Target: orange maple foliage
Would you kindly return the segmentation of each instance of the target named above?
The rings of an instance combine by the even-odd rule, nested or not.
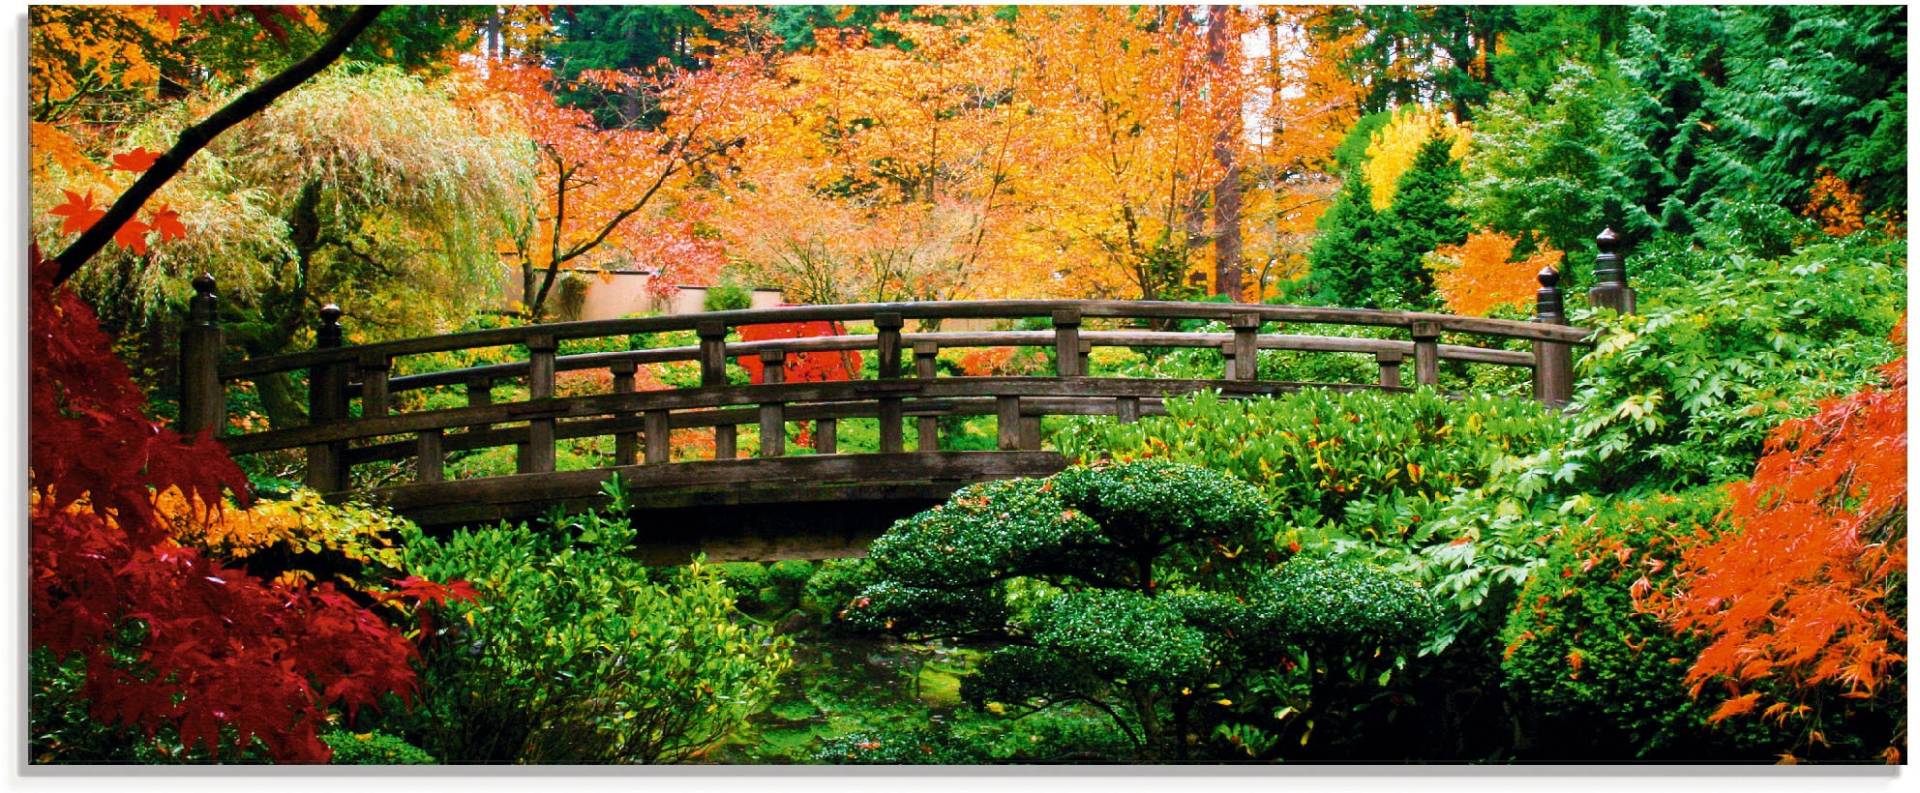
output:
[[[557,78],[545,67],[512,63],[469,64],[472,81],[462,100],[471,107],[514,126],[532,141],[541,161],[537,195],[515,224],[503,254],[518,261],[522,274],[523,300],[537,319],[561,269],[584,264],[654,271],[653,288],[671,292],[674,282],[705,283],[722,265],[719,247],[694,228],[704,209],[688,194],[688,185],[712,169],[722,168],[730,151],[743,143],[747,111],[758,108],[754,93],[763,64],[752,53],[735,53],[698,72],[665,69],[649,73],[586,71],[570,88],[605,92],[633,111],[633,117],[607,129],[585,110],[558,102],[552,92]],[[666,111],[666,122],[648,127],[641,119],[654,110]]]
[[[1848,183],[1829,170],[1823,169],[1810,189],[1810,198],[1803,210],[1802,214],[1819,222],[1826,233],[1835,236],[1843,236],[1861,230],[1865,225],[1865,216],[1861,197],[1853,191]]]
[[[1885,384],[1825,402],[1814,416],[1785,423],[1772,432],[1752,480],[1730,486],[1733,504],[1725,518],[1733,529],[1716,538],[1703,532],[1685,552],[1677,569],[1682,585],[1673,596],[1654,594],[1641,604],[1680,630],[1699,633],[1711,640],[1686,673],[1696,696],[1709,681],[1724,681],[1732,694],[1710,718],[1717,721],[1756,711],[1779,723],[1817,713],[1815,694],[1837,694],[1844,700],[1904,703],[1905,624],[1900,594],[1907,564],[1906,511],[1906,364],[1904,358],[1881,368]]]
[[[1436,249],[1429,260],[1436,288],[1450,310],[1456,313],[1477,316],[1488,316],[1495,308],[1524,305],[1535,296],[1538,272],[1545,267],[1559,265],[1563,256],[1560,252],[1544,247],[1533,255],[1519,261],[1513,261],[1513,251],[1517,242],[1514,237],[1498,232],[1483,230],[1470,235],[1459,245],[1443,245]]]

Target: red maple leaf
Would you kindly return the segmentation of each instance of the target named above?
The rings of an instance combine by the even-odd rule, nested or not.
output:
[[[178,212],[164,205],[150,215],[149,222],[152,229],[160,233],[162,240],[172,240],[181,239],[186,236],[187,228],[180,222]]]
[[[142,146],[121,154],[112,155],[114,169],[138,173],[150,169],[161,153],[151,151]]]
[[[124,248],[131,249],[135,254],[143,255],[147,252],[146,235],[152,228],[148,225],[137,220],[130,220],[114,234],[114,242]]]
[[[94,206],[91,190],[83,196],[70,190],[62,190],[68,201],[51,209],[50,214],[67,218],[61,227],[62,233],[81,233],[88,229],[105,214],[105,210]]]

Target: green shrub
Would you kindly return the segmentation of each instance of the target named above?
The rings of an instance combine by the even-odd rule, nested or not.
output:
[[[1607,504],[1591,518],[1555,534],[1540,575],[1533,576],[1518,596],[1501,635],[1505,685],[1521,707],[1532,754],[1543,760],[1574,761],[1595,756],[1680,761],[1702,758],[1765,760],[1771,755],[1755,752],[1766,730],[1749,722],[1708,726],[1711,700],[1691,698],[1683,678],[1688,664],[1705,645],[1699,640],[1674,635],[1658,618],[1636,607],[1633,589],[1670,583],[1681,540],[1710,528],[1725,499],[1716,487]]]
[[[783,560],[774,563],[768,567],[768,584],[777,594],[783,604],[797,605],[814,570],[813,563],[803,560]]]
[[[1097,745],[1129,744],[1132,758],[1246,757],[1229,742],[1178,737],[1242,734],[1271,725],[1275,712],[1308,713],[1301,721],[1328,717],[1286,681],[1307,678],[1311,667],[1340,669],[1406,663],[1396,648],[1411,649],[1424,635],[1434,609],[1424,592],[1379,567],[1350,563],[1274,571],[1263,555],[1244,552],[1271,519],[1258,489],[1220,473],[1165,459],[1072,467],[1048,480],[1012,480],[965,487],[941,506],[899,522],[871,546],[877,579],[855,599],[847,617],[855,625],[914,636],[997,640],[998,645],[961,684],[961,699],[989,712],[1029,714],[1087,705],[1108,717],[1113,729]],[[1294,663],[1277,670],[1282,660],[1310,649],[1314,663]],[[1322,674],[1319,679],[1344,685],[1344,678]],[[1347,634],[1336,634],[1335,621],[1345,621]],[[1271,740],[1272,757],[1287,744]]]
[[[1056,439],[1065,455],[1076,460],[1162,458],[1201,466],[1259,486],[1281,522],[1276,528],[1281,545],[1295,542],[1311,547],[1339,538],[1408,545],[1421,539],[1420,528],[1456,488],[1473,488],[1486,481],[1495,463],[1508,454],[1530,452],[1556,442],[1564,432],[1561,418],[1531,401],[1478,396],[1450,399],[1429,389],[1407,394],[1309,390],[1271,398],[1228,400],[1208,392],[1166,401],[1168,415],[1125,424],[1106,419],[1086,420]]]
[[[1875,378],[1874,368],[1899,354],[1888,336],[1905,307],[1905,242],[1863,233],[1836,240],[1823,238],[1776,259],[1658,241],[1630,259],[1636,274],[1644,271],[1636,316],[1576,315],[1575,322],[1604,330],[1599,346],[1579,360],[1572,410],[1580,417],[1572,443],[1591,452],[1594,478],[1586,487],[1609,493],[1639,487],[1662,490],[1741,478],[1749,472],[1767,433],[1785,419],[1807,415],[1822,398],[1854,391]]]
[[[634,538],[617,480],[606,489],[613,503],[605,512],[575,516],[542,531],[523,525],[459,531],[444,539],[415,535],[407,538],[405,572],[438,581],[469,580],[481,594],[476,602],[451,604],[433,619],[442,631],[425,647],[420,704],[406,719],[405,737],[446,762],[607,763],[678,762],[722,740],[772,695],[777,677],[790,665],[789,642],[737,619],[730,591],[714,567],[698,562],[671,572],[666,583],[653,583],[648,569],[625,555]]]
[[[721,311],[747,309],[751,307],[751,294],[748,289],[734,284],[721,283],[711,286],[707,290],[702,303],[703,311]]]
[[[332,765],[431,765],[437,763],[433,756],[395,736],[375,731],[363,733],[355,733],[348,731],[334,731],[322,735],[321,739],[333,750]]]
[[[867,558],[827,559],[817,566],[804,587],[801,603],[803,609],[823,620],[833,619],[852,602],[862,589],[872,583],[875,573],[872,563]]]

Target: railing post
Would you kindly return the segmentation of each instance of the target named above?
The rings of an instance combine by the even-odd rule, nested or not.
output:
[[[551,399],[554,394],[556,339],[550,334],[537,334],[527,338],[526,342],[529,352],[528,386],[530,402]],[[556,461],[555,438],[555,420],[551,418],[530,418],[527,425],[528,432],[526,445],[521,448],[520,469],[527,473],[549,473],[555,470]]]
[[[176,428],[181,435],[191,438],[202,432],[220,436],[226,425],[225,395],[218,371],[223,344],[223,333],[218,324],[215,278],[204,272],[191,283],[196,294],[190,299],[187,322],[181,333],[180,408]]]
[[[814,442],[814,447],[817,454],[837,454],[837,418],[822,418],[815,421]]]
[[[1379,385],[1384,388],[1397,388],[1402,386],[1401,368],[1404,358],[1404,353],[1397,351],[1377,352],[1375,358],[1379,368]]]
[[[1115,415],[1120,423],[1135,423],[1140,417],[1140,401],[1138,397],[1125,396],[1115,398]]]
[[[900,376],[903,316],[895,312],[883,312],[876,315],[878,378],[884,380],[896,379]],[[898,453],[904,450],[902,419],[902,399],[897,396],[883,396],[878,398],[878,414],[880,449],[881,453]]]
[[[338,361],[315,364],[309,371],[309,423],[316,426],[334,423],[346,419],[346,363]],[[309,488],[323,493],[341,490],[347,486],[349,470],[345,463],[346,443],[337,441],[308,445],[306,483]],[[320,310],[321,324],[316,333],[316,349],[337,349],[343,345],[343,330],[339,322],[343,313],[337,305],[327,304]]]
[[[416,440],[417,474],[417,482],[428,483],[440,482],[444,480],[444,448],[443,444],[444,434],[443,430],[436,428],[421,431]]]
[[[1021,435],[1020,396],[996,396],[997,442],[999,449],[1008,451],[1020,449],[1021,444]]]
[[[1056,371],[1058,377],[1077,377],[1086,375],[1080,354],[1080,328],[1082,321],[1080,313],[1077,309],[1068,308],[1053,311],[1051,317],[1055,335]]]
[[[1438,385],[1438,346],[1439,328],[1434,322],[1416,321],[1411,325],[1411,333],[1414,344],[1415,364],[1415,380],[1417,385]]]
[[[724,322],[716,320],[700,321],[696,326],[700,349],[699,356],[703,387],[727,386],[725,342],[728,329]],[[721,424],[714,427],[715,459],[733,459],[738,455],[737,428],[730,424]]]
[[[390,397],[388,382],[393,359],[389,356],[370,353],[359,357],[356,366],[362,385],[362,416],[368,418],[386,416],[390,411]]]
[[[637,464],[640,451],[640,437],[637,432],[625,431],[614,434],[614,466],[624,466]],[[610,364],[609,369],[612,376],[612,391],[617,394],[633,393],[636,389],[636,380],[637,364],[631,360],[619,360]],[[636,414],[628,413],[615,414],[615,419],[631,419]]]
[[[785,423],[784,404],[779,402],[764,402],[759,407],[760,457],[779,457],[785,455]],[[763,370],[763,384],[778,384],[784,382],[785,351],[779,348],[762,350],[759,355]]]
[[[1260,316],[1256,314],[1246,313],[1233,315],[1230,320],[1230,326],[1233,331],[1233,366],[1231,372],[1231,379],[1248,381],[1257,379],[1257,337],[1261,322]]]
[[[938,344],[934,342],[914,342],[912,346],[916,375],[920,380],[933,380],[937,375],[937,364]],[[918,438],[917,450],[923,452],[938,451],[938,418],[934,416],[921,416],[917,418]]]
[[[671,430],[670,411],[665,409],[655,409],[644,412],[645,464],[662,464],[670,461],[670,434]]]
[[[1567,343],[1535,340],[1532,344],[1535,359],[1534,386],[1535,397],[1545,405],[1557,408],[1566,405],[1572,396],[1571,347]],[[1563,298],[1558,286],[1559,274],[1549,265],[1540,271],[1538,278],[1541,287],[1537,292],[1535,322],[1553,325],[1566,325]]]
[[[493,384],[492,377],[478,376],[469,379],[466,383],[466,397],[468,407],[486,406],[491,404],[491,391]],[[467,432],[483,432],[490,428],[491,424],[478,424],[467,427]]]
[[[1628,285],[1623,256],[1618,251],[1618,236],[1612,229],[1606,228],[1596,238],[1598,253],[1595,263],[1595,286],[1589,290],[1589,301],[1595,307],[1610,308],[1621,314],[1631,314],[1635,312],[1636,292]]]

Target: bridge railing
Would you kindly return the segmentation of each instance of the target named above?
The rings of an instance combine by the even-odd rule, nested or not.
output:
[[[304,449],[308,484],[323,493],[345,489],[354,464],[415,458],[418,483],[443,482],[449,452],[514,445],[519,473],[553,473],[558,439],[612,436],[614,466],[668,463],[672,430],[711,427],[717,460],[739,456],[738,427],[758,427],[761,457],[786,455],[787,422],[812,421],[815,453],[838,454],[837,421],[853,418],[878,419],[880,452],[904,452],[904,420],[917,421],[917,450],[937,452],[939,417],[995,415],[999,449],[1038,450],[1040,416],[1105,413],[1126,420],[1157,413],[1165,397],[1207,389],[1245,397],[1306,387],[1406,389],[1403,366],[1411,362],[1413,385],[1437,385],[1441,360],[1532,368],[1535,397],[1551,406],[1565,405],[1571,393],[1571,346],[1586,343],[1591,332],[1566,324],[1556,271],[1542,270],[1533,322],[1414,312],[1272,305],[1088,300],[1006,300],[806,306],[532,325],[350,346],[343,345],[340,308],[323,308],[315,350],[221,363],[213,279],[198,278],[182,352],[181,429],[225,431],[225,384],[303,372],[308,378],[308,424],[222,437],[233,454]],[[1221,354],[1221,378],[1185,380],[1091,377],[1087,356],[1101,346],[1129,348],[1211,348]],[[1309,384],[1258,380],[1257,357],[1262,349],[1372,355],[1380,375],[1374,383]],[[939,375],[934,361],[942,348],[1035,347],[1053,350],[1056,372],[1052,377],[952,377]],[[782,383],[787,355],[869,349],[877,358],[877,378],[837,382]],[[504,346],[525,349],[524,361],[392,377],[399,358]],[[815,321],[872,323],[874,333],[728,342],[729,333],[744,326]],[[559,355],[564,341],[693,331],[696,345]],[[1608,234],[1603,235],[1596,303],[1629,309],[1632,297]],[[697,362],[700,387],[637,391],[640,366]],[[1269,323],[1365,326],[1398,330],[1407,338],[1357,338],[1261,332]],[[467,404],[460,407],[399,412],[394,397],[410,390],[464,386]],[[1049,319],[1050,330],[945,332],[928,328],[953,319],[1021,320]],[[556,373],[585,370],[608,372],[612,387],[605,393],[556,396]],[[1089,319],[1099,326],[1201,319],[1225,323],[1227,333],[1088,328]],[[765,364],[762,384],[729,385],[727,361],[755,355]],[[1441,343],[1442,334],[1529,342],[1526,351]],[[525,383],[526,400],[494,403],[495,388],[506,383]]]

